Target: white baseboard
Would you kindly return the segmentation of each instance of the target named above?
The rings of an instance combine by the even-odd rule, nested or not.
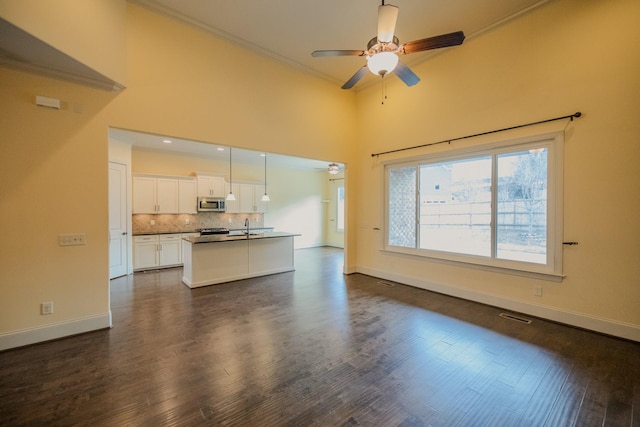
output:
[[[583,313],[559,309],[554,307],[517,300],[497,295],[476,292],[446,284],[429,282],[412,277],[364,267],[357,267],[357,272],[368,275],[456,297],[526,314],[545,319],[633,341],[640,342],[640,325],[631,324],[610,319],[598,317]]]
[[[111,311],[105,314],[51,324],[40,327],[26,329],[0,334],[0,351],[51,340],[82,333],[112,327]]]

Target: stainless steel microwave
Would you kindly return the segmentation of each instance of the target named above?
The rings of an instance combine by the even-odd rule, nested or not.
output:
[[[197,208],[198,212],[226,212],[226,207],[225,198],[219,197],[198,197]]]

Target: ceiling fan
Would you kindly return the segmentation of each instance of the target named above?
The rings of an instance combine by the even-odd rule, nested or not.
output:
[[[383,0],[378,9],[378,29],[377,36],[371,39],[367,45],[367,50],[317,50],[310,54],[314,57],[341,56],[365,56],[368,62],[360,69],[343,85],[341,89],[351,89],[369,70],[374,74],[384,76],[394,70],[397,76],[408,86],[413,86],[420,81],[419,77],[398,59],[398,55],[404,55],[417,52],[459,45],[463,43],[465,37],[464,33],[460,31],[412,41],[399,45],[399,40],[394,34],[399,8],[389,4],[385,5]]]

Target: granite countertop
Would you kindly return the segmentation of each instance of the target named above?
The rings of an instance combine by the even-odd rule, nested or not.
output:
[[[199,229],[195,229],[193,230],[172,231],[144,232],[132,233],[133,236],[156,235],[169,234],[180,234],[195,233],[199,233]],[[275,227],[256,227],[254,228],[250,228],[249,231],[250,232],[257,230],[273,230]],[[236,229],[229,229],[230,233],[237,232],[242,232],[246,231],[246,228],[238,228]]]
[[[251,233],[247,235],[217,235],[197,236],[185,237],[184,240],[194,244],[225,242],[247,240],[256,240],[263,239],[287,237],[300,236],[300,234],[284,232],[270,232],[266,233]]]
[[[195,233],[199,233],[199,230],[188,230],[186,231],[164,231],[150,232],[132,233],[133,236],[156,235],[171,234],[180,234]]]

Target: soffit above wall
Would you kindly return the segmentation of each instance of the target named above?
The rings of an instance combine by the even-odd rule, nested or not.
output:
[[[77,83],[96,87],[107,90],[122,90],[123,86],[99,73],[62,52],[15,26],[0,17],[0,65],[4,65],[30,72],[34,72]]]

